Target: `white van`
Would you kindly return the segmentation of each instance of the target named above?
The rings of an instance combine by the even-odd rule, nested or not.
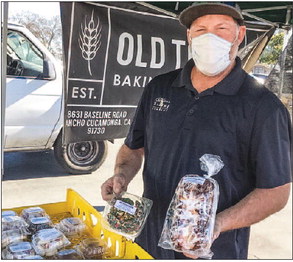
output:
[[[57,161],[64,167],[67,172],[74,174],[90,173],[97,169],[103,162],[106,156],[107,150],[107,146],[106,141],[96,141],[73,143],[62,147],[63,103],[63,87],[62,67],[47,49],[29,30],[22,26],[14,24],[8,24],[7,47],[7,74],[6,97],[5,125],[4,138],[4,152],[23,151],[54,150]]]

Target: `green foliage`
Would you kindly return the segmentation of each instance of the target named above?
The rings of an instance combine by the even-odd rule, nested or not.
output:
[[[281,32],[276,34],[272,37],[264,51],[259,59],[260,63],[271,64],[276,64],[280,55],[282,51],[283,44],[284,38],[284,32]]]

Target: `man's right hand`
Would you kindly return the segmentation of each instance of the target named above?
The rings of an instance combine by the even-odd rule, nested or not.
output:
[[[101,192],[103,200],[108,201],[109,201],[116,195],[114,194],[119,194],[123,191],[126,191],[127,189],[127,185],[125,176],[122,174],[116,174],[104,182],[101,187]]]

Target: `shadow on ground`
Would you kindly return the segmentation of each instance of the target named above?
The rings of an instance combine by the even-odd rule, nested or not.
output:
[[[36,178],[51,177],[66,176],[71,175],[64,170],[57,162],[55,159],[53,151],[45,151],[40,152],[9,152],[4,154],[4,174],[2,178],[3,181],[12,180],[27,179]]]

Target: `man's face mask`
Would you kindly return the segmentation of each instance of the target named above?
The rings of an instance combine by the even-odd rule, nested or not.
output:
[[[192,57],[198,70],[204,74],[208,76],[214,76],[222,72],[228,67],[231,62],[229,55],[232,45],[230,42],[211,33],[207,33],[191,39],[191,51]]]

